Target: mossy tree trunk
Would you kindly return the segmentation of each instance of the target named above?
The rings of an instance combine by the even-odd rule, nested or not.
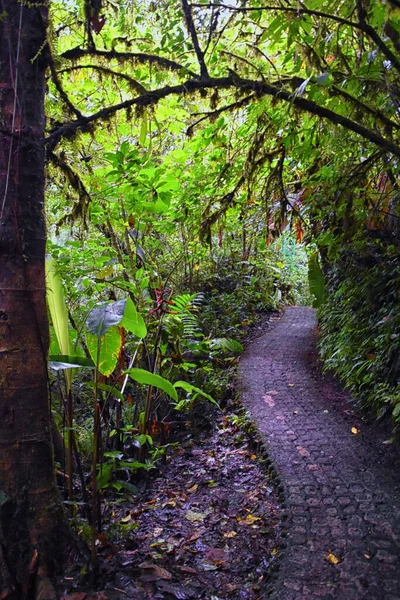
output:
[[[21,3],[16,0],[0,0],[0,506],[0,598],[26,598],[28,588],[37,573],[45,576],[47,567],[61,554],[66,528],[54,478],[46,361],[48,346],[48,325],[45,299],[44,138],[45,117],[44,111],[46,55],[46,36],[48,9],[47,1]]]

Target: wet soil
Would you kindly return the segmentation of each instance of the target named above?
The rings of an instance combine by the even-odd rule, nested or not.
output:
[[[253,443],[235,422],[240,418],[220,417],[214,429],[196,442],[188,440],[175,450],[149,487],[134,498],[116,503],[112,500],[104,510],[105,534],[99,537],[99,555],[101,570],[96,583],[101,592],[93,593],[78,591],[71,576],[64,579],[63,600],[179,599],[236,600],[257,600],[267,595],[278,562],[281,541],[280,502]]]

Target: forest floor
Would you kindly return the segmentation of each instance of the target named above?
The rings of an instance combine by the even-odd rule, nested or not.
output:
[[[259,431],[260,441],[245,434],[239,425],[246,425],[240,414],[229,413],[220,416],[212,430],[193,440],[188,439],[172,452],[159,474],[132,499],[106,505],[103,516],[106,534],[99,537],[100,572],[96,582],[97,593],[78,591],[71,571],[59,585],[63,600],[92,600],[151,599],[260,600],[271,596],[277,600],[400,600],[400,457],[398,447],[383,445],[389,434],[372,420],[362,416],[336,382],[323,374],[317,357],[315,312],[309,308],[289,307],[281,318],[262,322],[249,342],[239,366],[243,402]],[[265,464],[260,442],[267,446],[269,458]],[[279,493],[270,475],[278,474]]]
[[[287,522],[287,545],[273,596],[278,600],[310,600],[317,597],[326,600],[400,600],[400,482],[399,478],[400,456],[398,447],[384,445],[389,433],[384,428],[362,416],[336,382],[322,374],[315,350],[317,333],[315,310],[291,306],[266,334],[250,344],[240,362],[240,371],[243,384],[243,402],[267,444],[269,454],[280,478],[286,500]]]
[[[88,575],[85,585],[79,574],[82,564],[72,565],[57,586],[62,600],[133,600],[154,599],[257,600],[270,594],[282,551],[281,499],[269,474],[260,445],[254,433],[246,433],[249,424],[240,407],[234,402],[224,413],[214,414],[215,422],[211,424],[206,405],[196,436],[187,433],[168,455],[156,474],[137,482],[138,495],[116,501],[112,498],[105,502],[102,517],[104,533],[99,535],[98,545],[99,570],[94,579]],[[270,317],[253,328],[252,335],[258,335],[269,326]]]

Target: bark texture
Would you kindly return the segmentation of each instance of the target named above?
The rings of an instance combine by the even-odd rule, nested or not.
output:
[[[44,147],[44,105],[46,56],[47,1],[20,3],[15,0],[0,0],[0,378],[0,598],[26,598],[36,572],[43,573],[46,567],[58,555],[57,538],[64,529],[61,509],[54,478],[46,362],[48,346],[48,328],[45,292]]]

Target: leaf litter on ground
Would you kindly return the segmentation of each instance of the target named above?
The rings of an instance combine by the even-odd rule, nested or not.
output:
[[[258,600],[269,586],[277,565],[281,544],[280,504],[272,484],[258,461],[254,450],[249,447],[246,436],[224,416],[214,431],[195,443],[190,440],[183,444],[168,458],[159,475],[146,490],[130,500],[107,504],[103,518],[113,536],[112,553],[109,547],[100,548],[101,568],[99,583],[102,592],[107,600],[150,598],[156,600],[226,599],[233,600]],[[121,523],[121,536],[115,536],[115,523]],[[64,599],[73,598],[73,589]],[[85,599],[97,598],[88,594]],[[123,527],[129,527],[123,536]]]

